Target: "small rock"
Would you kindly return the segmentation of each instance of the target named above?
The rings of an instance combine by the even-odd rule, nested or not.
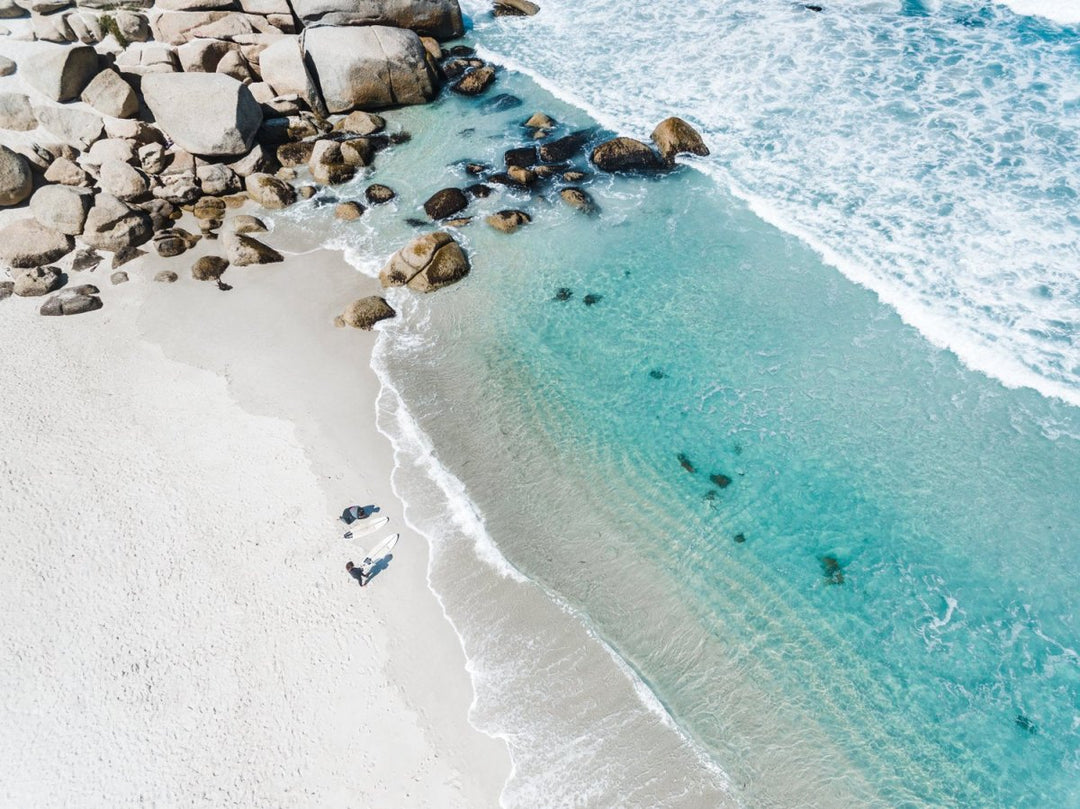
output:
[[[84,242],[92,247],[115,252],[127,247],[136,246],[148,240],[152,234],[152,223],[150,217],[143,211],[132,208],[114,196],[103,192],[95,196],[95,203],[88,214],[81,238]]]
[[[178,280],[178,276],[176,272],[169,270],[162,270],[156,273],[153,280],[160,283],[173,283]]]
[[[103,163],[99,172],[99,181],[102,191],[121,200],[132,200],[145,195],[149,189],[149,182],[146,176],[129,164],[116,160],[108,160]]]
[[[830,554],[821,558],[823,570],[827,585],[843,585],[845,578],[842,567],[838,559]]]
[[[304,185],[298,189],[298,194],[301,199],[308,200],[313,198],[316,194],[318,190],[316,186],[310,185]]]
[[[719,473],[710,475],[710,479],[717,487],[721,489],[725,488],[731,484],[732,480],[730,477]]]
[[[114,272],[110,275],[110,280],[113,285],[118,285],[129,281],[129,277],[126,271],[119,270]]]
[[[573,170],[563,173],[562,178],[565,182],[575,183],[585,179],[587,175],[584,172]]]
[[[71,268],[73,272],[93,271],[99,265],[103,257],[92,248],[85,248],[77,251],[74,255]]]
[[[308,165],[313,178],[318,182],[325,185],[345,183],[355,175],[355,166],[346,163],[342,153],[341,143],[330,140],[320,140],[315,143]]]
[[[521,106],[523,102],[520,98],[514,95],[506,93],[501,93],[486,100],[480,105],[480,109],[483,114],[489,115],[504,112]]]
[[[192,266],[191,270],[193,278],[200,281],[218,281],[229,266],[229,262],[224,258],[217,256],[203,256],[196,260]]]
[[[568,205],[585,213],[594,213],[596,210],[596,206],[590,195],[582,189],[575,187],[570,187],[560,190],[560,198]]]
[[[556,122],[546,114],[541,112],[536,112],[524,124],[525,128],[549,130],[556,126]]]
[[[464,191],[475,198],[485,198],[490,197],[494,190],[489,186],[481,183],[477,183],[466,187]]]
[[[110,267],[114,270],[121,266],[146,255],[146,252],[134,246],[125,246],[116,251],[113,256]]]
[[[445,188],[432,195],[424,204],[424,210],[433,221],[447,218],[465,209],[468,205],[468,200],[464,193],[458,188]]]
[[[537,179],[537,174],[533,170],[517,166],[512,166],[508,168],[506,173],[515,184],[526,187],[532,185]]]
[[[225,213],[226,207],[225,201],[217,197],[206,196],[199,199],[192,208],[192,212],[196,219],[205,220],[222,219]]]
[[[81,100],[102,114],[116,118],[129,118],[135,116],[139,109],[138,99],[132,87],[114,70],[106,69],[98,72],[81,93]]]
[[[6,57],[0,56],[0,77],[4,77],[12,75],[17,71],[17,63]],[[8,33],[8,29],[4,28],[3,31],[0,31],[0,35],[5,35]]]
[[[364,330],[371,330],[375,323],[385,319],[392,318],[396,315],[395,311],[381,296],[370,296],[355,301],[348,305],[342,314],[335,322],[340,319],[340,326],[348,326]]]
[[[742,544],[746,542],[746,538],[743,533],[739,533],[734,536],[734,542],[738,544]]]
[[[305,165],[311,159],[314,143],[310,141],[298,141],[282,144],[277,148],[276,153],[278,161],[282,166],[290,168],[298,166]]]
[[[496,17],[503,16],[533,16],[539,12],[540,7],[529,0],[496,0],[493,11],[493,13]]]
[[[358,203],[354,202],[342,202],[335,206],[334,213],[337,219],[345,221],[353,221],[359,219],[364,212],[364,207]]]
[[[374,158],[374,149],[369,139],[360,137],[341,142],[341,156],[345,163],[351,166],[362,167],[370,165]]]
[[[675,155],[685,153],[706,156],[710,154],[700,135],[689,123],[678,117],[669,117],[656,126],[650,137],[655,142],[664,161],[669,165],[673,165]]]
[[[234,233],[227,233],[224,242],[227,255],[231,265],[238,266],[247,266],[255,264],[263,264],[283,261],[283,256],[279,253],[261,242],[248,236]]]
[[[557,290],[553,298],[553,300],[561,302],[569,301],[573,296],[573,292],[570,288],[562,287]]]
[[[267,227],[261,220],[253,216],[243,214],[235,216],[232,220],[232,228],[234,233],[240,234],[262,232],[267,232]]]
[[[510,209],[512,210],[503,210],[487,217],[485,221],[494,228],[504,233],[513,233],[521,226],[531,222],[531,217],[523,211]]]
[[[588,293],[583,298],[583,303],[587,306],[592,306],[598,303],[602,300],[602,295],[597,294],[593,293]]]
[[[478,95],[485,91],[495,79],[496,75],[495,70],[490,66],[485,66],[471,70],[453,84],[450,89],[454,92],[462,95],[473,96]]]
[[[0,302],[13,295],[14,282],[10,281],[0,281]]]
[[[103,304],[100,298],[95,294],[89,294],[81,293],[75,290],[62,292],[47,299],[42,305],[39,311],[42,316],[62,316],[78,314],[101,309]]]
[[[371,135],[382,131],[386,124],[385,119],[373,113],[362,111],[354,111],[336,123],[334,127],[335,131],[345,132],[361,136]]]
[[[246,177],[245,184],[246,190],[254,201],[271,210],[282,209],[296,202],[296,191],[291,185],[268,174],[262,173],[254,173]]]
[[[239,191],[241,187],[240,179],[232,169],[222,164],[210,164],[200,166],[195,170],[203,194],[211,196],[220,196]]]
[[[464,227],[471,223],[473,217],[460,217],[444,220],[444,224],[448,227],[459,228]]]
[[[15,295],[22,297],[35,297],[45,295],[58,289],[65,283],[66,278],[58,268],[49,266],[22,269],[13,274],[14,282],[13,291]]]
[[[394,191],[388,186],[380,184],[372,184],[365,189],[365,197],[370,204],[381,204],[391,201],[396,195]]]
[[[481,176],[489,170],[489,167],[484,164],[471,162],[465,165],[465,171],[470,174],[476,176]]]
[[[592,136],[592,130],[580,130],[566,136],[541,145],[539,149],[540,160],[547,163],[560,163],[571,160],[580,152]]]
[[[161,257],[172,257],[182,254],[195,245],[200,237],[194,235],[181,228],[170,228],[156,233],[153,238],[155,249]]]
[[[504,154],[504,159],[506,167],[512,167],[516,166],[526,168],[534,166],[539,161],[538,149],[534,146],[528,146],[507,150]]]

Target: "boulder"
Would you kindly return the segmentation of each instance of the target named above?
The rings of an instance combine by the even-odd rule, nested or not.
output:
[[[100,167],[104,163],[110,161],[117,161],[125,163],[134,163],[135,153],[132,144],[127,140],[115,138],[105,138],[95,142],[81,158],[83,165]]]
[[[261,220],[251,215],[242,214],[235,216],[231,221],[232,231],[239,234],[258,232],[267,232],[267,227]]]
[[[12,223],[0,230],[0,261],[14,268],[21,268],[41,266],[59,259],[74,249],[74,239],[69,235],[59,233],[43,226],[34,219],[24,219]]]
[[[274,158],[271,150],[265,145],[257,142],[246,155],[233,163],[229,163],[228,167],[240,178],[246,178],[253,174],[273,170],[274,164]]]
[[[333,113],[393,106],[425,103],[436,96],[436,83],[419,36],[411,31],[380,26],[345,28],[312,28],[305,33],[304,46],[307,63],[312,70],[328,111]]]
[[[651,135],[651,139],[656,145],[663,159],[669,166],[673,165],[675,155],[685,153],[706,156],[710,154],[700,135],[689,123],[678,117],[669,117],[656,126]]]
[[[202,281],[218,281],[230,264],[226,259],[218,256],[203,256],[196,260],[192,266],[191,271],[194,279]]]
[[[296,202],[296,191],[291,185],[268,174],[262,173],[255,173],[247,177],[245,181],[245,188],[251,198],[256,202],[266,208],[271,210],[282,209]]]
[[[528,168],[535,165],[538,161],[538,149],[534,146],[528,146],[507,150],[504,154],[504,162],[507,167],[519,167]]]
[[[576,187],[570,187],[560,190],[560,198],[569,206],[586,213],[595,213],[596,207],[590,195],[581,189]]]
[[[205,196],[197,201],[193,207],[192,212],[196,219],[203,220],[219,220],[223,219],[227,207],[225,201],[221,198],[210,196]]]
[[[559,163],[570,160],[578,154],[592,135],[591,130],[581,130],[539,146],[539,152],[540,160],[546,163]]]
[[[139,109],[138,99],[132,87],[115,71],[107,69],[100,72],[91,80],[81,94],[81,100],[104,115],[119,118],[129,118],[135,116]]]
[[[546,114],[542,112],[535,112],[524,124],[525,128],[533,129],[550,130],[557,124],[554,120]]]
[[[98,70],[98,55],[92,47],[79,45],[73,46],[38,43],[37,48],[23,60],[21,74],[30,85],[54,101],[65,102],[76,99]]]
[[[219,10],[235,10],[238,5],[236,0],[156,0],[155,7],[164,11],[196,11]]]
[[[158,178],[160,185],[155,186],[152,191],[155,198],[167,201],[175,205],[181,205],[193,203],[201,196],[202,192],[196,176],[191,170],[182,172],[165,174]]]
[[[23,156],[13,151],[6,146],[0,144],[0,206],[11,206],[19,204],[29,196],[32,190],[32,177],[29,163]]]
[[[175,283],[178,279],[178,275],[176,272],[169,270],[161,270],[155,274],[153,281],[161,283]]]
[[[196,72],[213,73],[221,60],[229,51],[239,48],[236,44],[214,39],[195,39],[177,47],[177,56],[184,72]]]
[[[335,325],[343,327],[348,326],[364,330],[371,330],[375,323],[385,319],[392,318],[396,315],[395,311],[381,296],[369,296],[355,301],[348,305],[342,314],[335,321]]]
[[[601,170],[609,172],[653,172],[666,168],[666,164],[659,154],[643,142],[627,137],[618,137],[602,143],[593,149],[590,160]]]
[[[115,269],[123,265],[146,255],[146,252],[133,246],[120,247],[114,254],[111,263],[111,268]]]
[[[45,180],[51,183],[58,183],[70,186],[81,187],[87,187],[93,185],[92,178],[77,164],[67,158],[59,157],[50,164],[44,175]]]
[[[204,194],[216,196],[238,192],[242,187],[239,177],[229,168],[222,164],[207,164],[199,166],[196,172],[201,189]]]
[[[17,71],[17,63],[6,57],[0,55],[0,77],[4,77],[12,75]]]
[[[382,131],[387,123],[384,118],[376,114],[359,110],[351,113],[334,125],[334,130],[341,132],[362,136],[372,135]]]
[[[451,86],[451,90],[456,93],[468,96],[478,95],[486,90],[495,79],[495,69],[487,64],[466,73]]]
[[[83,151],[102,136],[104,127],[101,117],[95,113],[67,106],[49,105],[34,105],[34,112],[41,126],[57,138],[61,142]]]
[[[286,36],[269,46],[259,54],[259,67],[263,81],[267,82],[277,96],[294,94],[305,101],[310,109],[322,115],[326,115],[326,108],[320,92],[305,63],[299,36]]]
[[[460,189],[452,187],[440,190],[430,197],[424,204],[424,210],[432,220],[446,219],[463,210],[468,206],[468,198]]]
[[[146,242],[152,236],[152,225],[150,217],[144,211],[133,209],[117,198],[106,193],[99,193],[96,198],[94,205],[88,214],[81,238],[86,244],[99,249],[117,252]]]
[[[540,7],[529,0],[496,0],[493,11],[494,16],[534,16],[539,12]]]
[[[215,72],[221,74],[229,76],[245,84],[250,84],[257,78],[250,65],[241,52],[237,50],[227,52],[218,63]]]
[[[170,227],[175,220],[180,216],[174,205],[166,200],[156,198],[132,204],[132,207],[142,211],[150,217],[152,229],[156,232]]]
[[[144,99],[160,127],[183,149],[193,154],[206,157],[245,155],[262,121],[261,108],[244,85],[232,78],[221,74],[155,74],[144,76],[142,83]]]
[[[169,228],[154,234],[153,240],[155,249],[161,257],[173,257],[181,254],[195,245],[199,241],[200,237],[192,234],[181,228]]]
[[[89,284],[62,292],[47,299],[40,308],[40,314],[46,316],[60,316],[73,315],[102,309],[103,303],[96,293],[97,289]]]
[[[372,163],[375,151],[370,140],[362,137],[358,137],[341,142],[341,157],[347,165],[358,167],[365,167]]]
[[[469,273],[469,264],[464,252],[449,234],[439,231],[419,236],[394,254],[380,273],[380,280],[384,287],[406,285],[416,290],[428,292],[459,281]]]
[[[65,282],[65,277],[58,268],[49,266],[38,266],[17,271],[13,273],[14,284],[13,291],[15,295],[23,297],[38,297],[59,289]]]
[[[348,201],[337,204],[334,210],[335,218],[344,221],[354,221],[360,218],[364,212],[365,208],[358,202]]]
[[[313,178],[321,184],[338,184],[346,182],[355,175],[355,166],[346,163],[342,154],[341,143],[329,140],[320,140],[315,143],[308,165]]]
[[[458,38],[464,34],[464,27],[458,0],[354,0],[294,0],[293,5],[296,14],[309,30],[316,26],[388,26],[406,29],[441,40]]]
[[[127,163],[117,160],[107,160],[102,163],[99,175],[99,183],[103,192],[111,195],[121,200],[132,200],[145,195],[149,189],[149,182],[146,176]]]
[[[89,209],[93,203],[93,192],[88,189],[71,187],[64,185],[47,185],[39,188],[32,196],[29,206],[39,224],[51,230],[73,236],[81,235]]]
[[[159,42],[148,42],[146,43],[134,43],[118,54],[115,60],[115,66],[123,74],[129,74],[137,76],[143,76],[162,73],[173,73],[179,70],[179,63],[176,47]]]
[[[513,182],[513,183],[523,187],[527,187],[531,185],[536,181],[538,176],[535,171],[517,166],[512,166],[508,168],[506,173]]]
[[[277,149],[276,153],[277,159],[281,166],[290,168],[306,164],[311,158],[315,143],[311,141],[297,141],[282,144]]]
[[[387,186],[380,184],[372,184],[365,189],[365,197],[370,204],[380,204],[388,202],[396,196],[395,192]]]
[[[113,285],[117,285],[123,283],[129,282],[129,277],[126,271],[119,270],[114,272],[110,276],[110,280]]]
[[[279,253],[261,242],[247,235],[226,232],[223,242],[229,262],[235,266],[244,266],[279,262],[283,260],[283,256]]]
[[[513,233],[521,226],[531,222],[531,217],[523,211],[510,209],[499,211],[494,214],[487,217],[485,221],[494,228],[504,233]]]
[[[0,281],[0,301],[7,299],[13,295],[14,282],[10,281]]]
[[[17,93],[1,93],[0,98],[0,129],[4,129],[16,131],[28,131],[38,127],[38,122],[31,106],[28,96]]]
[[[102,256],[94,250],[90,248],[84,248],[77,251],[74,255],[72,261],[71,268],[73,272],[93,271],[101,262]]]

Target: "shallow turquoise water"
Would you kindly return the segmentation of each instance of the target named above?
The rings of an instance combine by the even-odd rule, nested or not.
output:
[[[473,205],[477,212],[521,205],[535,222],[510,237],[476,222],[458,232],[475,266],[466,282],[421,299],[404,291],[391,296],[404,315],[389,327],[379,358],[445,468],[460,479],[493,541],[512,564],[575,607],[642,677],[666,708],[730,777],[738,800],[749,806],[1080,806],[1080,693],[1074,587],[1080,543],[1080,410],[1026,389],[1010,390],[935,347],[867,290],[852,283],[797,240],[766,224],[705,174],[684,169],[659,180],[593,178],[587,185],[603,212],[592,219],[563,207],[553,193],[534,199],[509,193]],[[399,188],[397,208],[377,210],[352,231],[334,224],[359,264],[373,269],[414,230],[402,222],[437,187],[467,183],[459,159],[497,160],[524,137],[518,123],[542,108],[573,129],[592,122],[520,75],[503,73],[496,90],[526,99],[520,109],[489,114],[480,103],[447,97],[433,109],[401,111],[391,117],[413,133],[413,142],[383,156],[372,178]],[[620,806],[618,783],[587,804]],[[455,616],[482,628],[483,616]]]

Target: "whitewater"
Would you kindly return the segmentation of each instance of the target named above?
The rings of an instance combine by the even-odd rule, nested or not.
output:
[[[1075,212],[1080,182],[1076,159],[1080,135],[1080,86],[1074,29],[1056,21],[1078,17],[1061,4],[1016,2],[1017,10],[1046,16],[1022,16],[1003,4],[838,0],[815,12],[798,3],[737,0],[666,5],[616,0],[550,0],[528,25],[484,15],[481,0],[467,0],[480,40],[491,57],[530,74],[547,89],[580,106],[610,129],[645,138],[655,122],[675,112],[701,128],[713,154],[696,164],[745,202],[764,220],[800,238],[850,279],[870,289],[934,344],[952,351],[967,365],[1011,387],[1025,387],[1080,405],[1080,221]]]

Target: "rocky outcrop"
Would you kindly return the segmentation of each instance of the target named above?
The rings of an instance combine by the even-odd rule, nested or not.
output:
[[[33,112],[29,99],[26,95],[15,93],[2,93],[0,97],[0,128],[15,131],[28,131],[36,128],[38,124],[37,119]]]
[[[54,291],[62,286],[65,281],[65,277],[58,268],[49,266],[21,269],[13,273],[14,284],[13,291],[15,295],[23,297],[39,297]]]
[[[132,87],[115,71],[106,69],[100,72],[93,78],[82,92],[80,99],[104,115],[120,118],[129,118],[135,116],[139,109],[138,99]]]
[[[451,187],[440,190],[430,197],[424,204],[424,210],[432,220],[446,219],[463,210],[468,206],[468,198],[460,189]]]
[[[130,207],[116,197],[105,193],[97,194],[94,205],[89,212],[81,238],[89,245],[96,248],[116,252],[139,245],[147,241],[152,234],[152,224],[150,218],[145,212]]]
[[[655,143],[662,157],[669,166],[674,164],[674,157],[678,154],[692,154],[700,156],[706,156],[710,154],[700,135],[692,126],[682,119],[677,117],[669,117],[656,126],[651,135],[651,140]]]
[[[298,17],[306,26],[365,26],[380,25],[409,29],[419,34],[442,40],[460,37],[465,32],[458,0],[339,0],[294,0],[293,6]]]
[[[418,291],[429,292],[459,281],[469,273],[469,264],[464,252],[449,234],[439,231],[419,236],[394,254],[380,273],[380,280],[384,287],[406,285]]]
[[[10,206],[19,204],[30,195],[32,188],[32,177],[29,165],[24,157],[5,146],[0,145],[0,206]]]
[[[14,268],[36,267],[48,264],[59,259],[74,249],[74,240],[70,235],[58,233],[43,226],[34,219],[25,219],[14,222],[0,230],[0,261]]]
[[[102,309],[103,303],[97,295],[98,289],[91,285],[83,285],[62,292],[47,299],[40,308],[40,314],[46,316],[62,316],[78,314]]]
[[[191,272],[194,279],[202,281],[215,281],[219,280],[229,266],[229,262],[224,258],[217,256],[203,256],[196,260],[192,266]]]
[[[395,310],[388,304],[384,298],[377,296],[369,296],[355,301],[348,305],[342,314],[335,319],[335,325],[342,327],[347,326],[364,330],[371,330],[376,323],[382,320],[392,318],[396,315]]]
[[[485,221],[494,228],[504,233],[513,233],[521,226],[531,222],[531,217],[523,211],[510,209],[499,211],[487,217]]]
[[[155,74],[145,76],[141,82],[144,99],[159,125],[179,147],[192,154],[205,157],[237,156],[247,154],[262,121],[262,110],[246,87],[231,77],[219,74]]]
[[[666,165],[661,156],[646,144],[628,137],[618,137],[601,143],[593,151],[590,159],[601,170],[609,172],[652,172],[664,169]]]
[[[426,103],[436,94],[436,83],[419,37],[411,31],[381,26],[353,28],[312,28],[304,34],[304,47],[307,60],[313,71],[327,109],[330,113],[347,112],[354,109],[374,109],[391,106]]]
[[[287,207],[296,201],[296,191],[291,185],[271,175],[263,173],[256,173],[247,177],[245,181],[246,191],[253,200],[268,209],[275,210]]]
[[[34,52],[24,59],[21,74],[30,85],[54,101],[63,102],[76,100],[98,70],[98,55],[92,47],[79,45],[73,46],[38,43]]]
[[[93,202],[93,193],[87,189],[71,187],[64,185],[48,185],[40,188],[33,194],[29,206],[36,220],[44,227],[59,233],[76,236],[82,233],[88,212]]]
[[[261,242],[249,236],[233,233],[226,233],[223,242],[230,265],[239,266],[273,263],[283,261],[283,256],[279,253]]]

